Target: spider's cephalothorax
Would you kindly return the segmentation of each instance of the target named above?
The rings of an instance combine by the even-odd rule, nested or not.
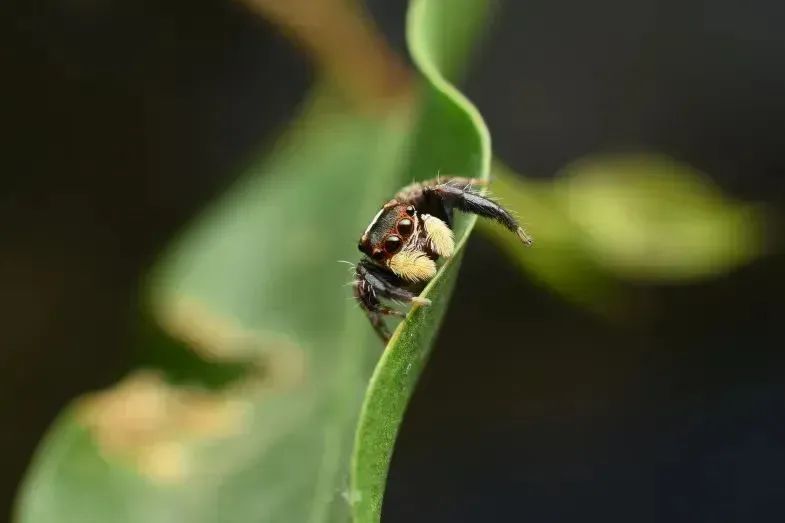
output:
[[[532,241],[513,216],[498,203],[474,190],[472,186],[485,185],[483,180],[453,177],[415,183],[406,187],[380,209],[363,234],[358,245],[359,250],[366,255],[356,266],[355,297],[368,316],[379,336],[386,341],[391,336],[383,318],[389,315],[405,316],[401,311],[384,306],[380,299],[428,305],[431,301],[417,297],[427,282],[436,274],[436,260],[440,257],[451,257],[455,248],[452,227],[454,209],[494,219],[513,232],[528,246]]]

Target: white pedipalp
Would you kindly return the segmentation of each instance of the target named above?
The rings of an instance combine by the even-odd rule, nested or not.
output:
[[[391,257],[388,262],[388,266],[391,271],[400,277],[406,280],[416,282],[430,280],[436,273],[436,267],[435,262],[428,257],[425,253],[415,250],[403,250]]]
[[[440,219],[426,214],[422,216],[423,220],[423,226],[425,230],[427,238],[433,251],[440,256],[446,257],[450,257],[454,254],[455,246],[453,232],[445,222]]]

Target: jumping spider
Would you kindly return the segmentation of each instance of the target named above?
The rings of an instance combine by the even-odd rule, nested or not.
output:
[[[383,305],[379,298],[428,306],[431,301],[417,296],[438,271],[435,262],[439,257],[451,257],[455,247],[452,228],[454,209],[496,220],[519,237],[524,244],[530,245],[532,241],[513,216],[498,203],[476,191],[471,187],[485,185],[485,180],[457,177],[448,177],[414,183],[400,190],[393,199],[383,205],[361,237],[357,248],[366,256],[355,267],[354,296],[366,313],[374,329],[386,343],[391,336],[383,318],[388,315],[405,316],[402,312]]]

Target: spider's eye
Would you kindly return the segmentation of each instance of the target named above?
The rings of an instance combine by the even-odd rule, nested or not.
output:
[[[416,209],[412,206],[410,205],[406,207],[405,212],[410,216],[414,216],[415,210]]]
[[[398,222],[397,226],[397,230],[401,235],[405,236],[409,236],[413,229],[413,222],[409,219],[403,219]]]
[[[395,254],[401,249],[402,245],[402,241],[400,237],[392,235],[385,240],[384,245],[384,250],[389,254]]]
[[[372,258],[376,259],[374,260],[380,261],[384,259],[385,255],[383,251],[379,250],[375,250],[372,254]]]

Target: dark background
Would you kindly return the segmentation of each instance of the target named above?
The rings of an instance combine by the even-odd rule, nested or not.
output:
[[[510,268],[481,237],[475,235],[467,252],[459,284],[434,353],[409,410],[394,457],[385,507],[385,521],[785,521],[785,338],[782,327],[785,257],[776,244],[769,256],[722,277],[689,285],[629,285],[649,313],[631,325],[612,324],[571,306]],[[130,361],[137,279],[163,245],[206,201],[226,187],[253,149],[276,136],[307,93],[311,75],[302,57],[270,26],[231,2],[73,1],[54,3],[21,3],[0,20],[0,54],[5,64],[0,101],[5,145],[0,202],[0,314],[3,338],[0,356],[3,513],[41,435],[60,408],[79,392],[110,384],[124,374]],[[508,0],[467,77],[466,89],[490,124],[496,154],[521,173],[548,178],[566,163],[587,154],[645,148],[667,153],[708,173],[727,193],[785,211],[785,32],[785,4],[777,1],[627,1],[565,2]],[[402,47],[404,2],[371,1],[372,12],[396,46]]]

